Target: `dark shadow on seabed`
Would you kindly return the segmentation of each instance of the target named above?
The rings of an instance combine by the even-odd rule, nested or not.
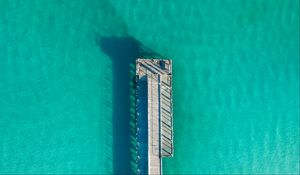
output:
[[[99,36],[96,38],[96,42],[100,47],[101,51],[110,57],[112,61],[113,81],[113,116],[112,120],[113,124],[113,174],[136,174],[136,140],[135,136],[136,131],[135,124],[135,85],[134,87],[135,79],[135,60],[139,57],[160,57],[160,55],[145,47],[137,40],[134,38],[129,36],[121,37],[107,37]]]
[[[117,174],[136,174],[137,165],[136,162],[136,130],[135,126],[136,122],[135,111],[135,60],[139,57],[160,57],[160,55],[143,46],[143,44],[134,38],[127,35],[127,25],[114,7],[109,0],[103,0],[99,1],[91,0],[87,0],[82,5],[80,1],[74,1],[70,2],[66,0],[58,0],[63,6],[74,14],[76,18],[81,18],[94,26],[96,31],[96,42],[99,46],[102,52],[109,56],[112,61],[112,67],[113,77],[112,84],[113,90],[112,105],[112,109],[106,109],[107,113],[107,119],[106,124],[110,125],[112,123],[113,130],[108,132],[106,147],[112,147],[112,154],[108,151],[105,158],[109,167],[108,169],[108,173]],[[106,99],[108,104],[110,104],[110,99]],[[112,138],[113,145],[110,145],[111,141],[111,134]],[[112,112],[112,119],[110,119],[110,112]],[[104,80],[108,83],[111,83],[110,80]],[[112,170],[110,169],[111,165],[112,160]],[[92,12],[87,14],[86,11]]]

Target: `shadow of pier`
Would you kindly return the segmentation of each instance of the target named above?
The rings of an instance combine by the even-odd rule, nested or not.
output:
[[[135,60],[139,57],[160,57],[160,55],[150,49],[143,46],[141,42],[130,36],[116,37],[109,37],[97,36],[96,41],[102,52],[109,56],[112,61],[113,83],[113,109],[112,113],[113,133],[113,174],[136,174],[136,170],[137,166],[136,161],[136,140],[135,95]]]

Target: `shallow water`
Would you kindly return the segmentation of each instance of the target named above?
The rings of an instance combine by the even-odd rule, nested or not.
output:
[[[136,167],[135,156],[134,93],[132,79],[134,71],[134,59],[139,56],[173,58],[173,70],[175,150],[174,158],[164,159],[163,170],[165,174],[283,174],[299,172],[299,1],[270,0],[186,1],[173,0],[157,1],[88,0],[72,2],[65,0],[57,0],[46,2],[37,0],[27,1],[11,1],[5,0],[0,3],[0,173],[46,174],[100,174],[134,172]]]

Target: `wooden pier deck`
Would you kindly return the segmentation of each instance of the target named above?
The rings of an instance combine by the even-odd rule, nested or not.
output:
[[[172,101],[172,64],[171,60],[147,59],[139,59],[136,61],[137,91],[137,138],[138,144],[137,148],[138,156],[138,174],[162,174],[162,157],[173,157],[173,124]]]

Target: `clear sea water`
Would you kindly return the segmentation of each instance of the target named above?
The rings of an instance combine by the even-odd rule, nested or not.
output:
[[[293,0],[155,0],[148,1],[136,0],[78,0],[74,1],[62,0],[45,1],[39,0],[0,0],[0,174],[94,174],[133,173],[136,168],[134,102],[134,85],[131,78],[134,70],[134,59],[139,56],[150,56],[172,58],[174,66],[174,111],[175,153],[173,158],[163,159],[163,173],[168,174],[298,174],[299,167],[299,0]]]

